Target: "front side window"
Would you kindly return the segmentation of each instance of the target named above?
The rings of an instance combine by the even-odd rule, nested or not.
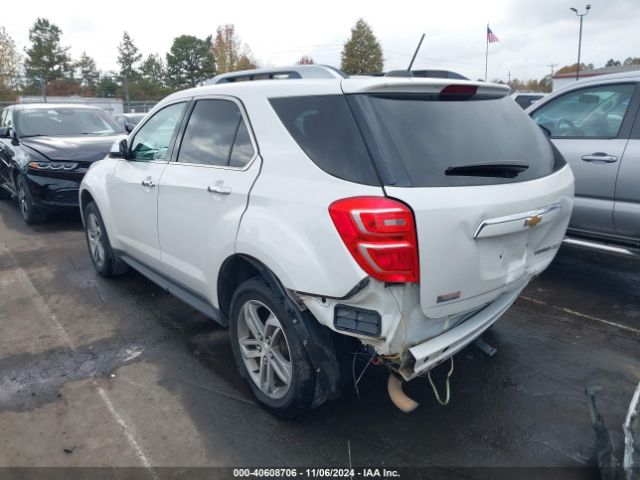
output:
[[[254,150],[245,121],[237,104],[229,100],[213,99],[206,99],[197,101],[189,118],[181,144],[178,156],[178,161],[184,163],[221,166],[243,167],[250,161],[254,154]]]
[[[550,131],[553,137],[605,138],[614,138],[618,136],[635,87],[635,84],[613,84],[581,89],[568,93],[557,98],[544,105],[532,114],[533,120]]]
[[[186,102],[180,102],[168,106],[159,111],[144,124],[136,134],[131,144],[131,159],[141,161],[162,160],[166,160],[171,142],[172,138],[182,116],[186,106]]]

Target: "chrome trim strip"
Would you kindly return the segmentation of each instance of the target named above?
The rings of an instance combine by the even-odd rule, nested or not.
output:
[[[627,257],[640,258],[640,249],[629,247],[611,245],[603,242],[565,237],[562,242],[565,245],[589,250],[593,250],[616,255]]]
[[[488,226],[501,224],[521,221],[525,221],[530,217],[538,215],[541,216],[548,214],[553,211],[561,209],[560,203],[555,203],[540,209],[524,212],[502,217],[498,217],[493,219],[483,220],[474,233],[473,238],[476,239],[480,234],[484,228]]]

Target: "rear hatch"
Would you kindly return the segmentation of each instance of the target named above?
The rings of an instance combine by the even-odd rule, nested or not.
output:
[[[573,177],[561,156],[542,132],[507,94],[508,90],[495,86],[458,82],[438,85],[428,81],[424,84],[409,80],[380,83],[346,79],[342,85],[363,134],[387,196],[403,201],[413,210],[416,222],[420,262],[420,291],[422,312],[429,317],[438,318],[471,310],[490,302],[503,292],[520,286],[528,278],[544,269],[553,258],[563,238],[572,209]]]

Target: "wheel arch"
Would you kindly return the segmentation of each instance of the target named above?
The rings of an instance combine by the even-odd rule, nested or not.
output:
[[[334,332],[330,329],[319,323],[309,310],[301,310],[275,274],[269,267],[259,260],[246,254],[234,254],[224,261],[219,273],[217,285],[218,291],[218,306],[222,315],[229,319],[231,302],[235,291],[246,280],[259,276],[278,294],[283,297],[287,314],[294,320],[293,324],[303,344],[307,354],[314,368],[316,376],[316,387],[314,397],[314,407],[318,406],[327,400],[338,397],[344,383],[344,377],[340,365],[344,350],[344,342],[351,340]]]

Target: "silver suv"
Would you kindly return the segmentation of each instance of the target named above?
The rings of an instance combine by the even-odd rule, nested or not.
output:
[[[547,130],[553,142],[571,166],[575,176],[575,203],[565,243],[621,254],[640,256],[640,121],[637,117],[640,103],[640,71],[598,77],[579,81],[548,96],[531,106],[527,111],[536,122]]]

